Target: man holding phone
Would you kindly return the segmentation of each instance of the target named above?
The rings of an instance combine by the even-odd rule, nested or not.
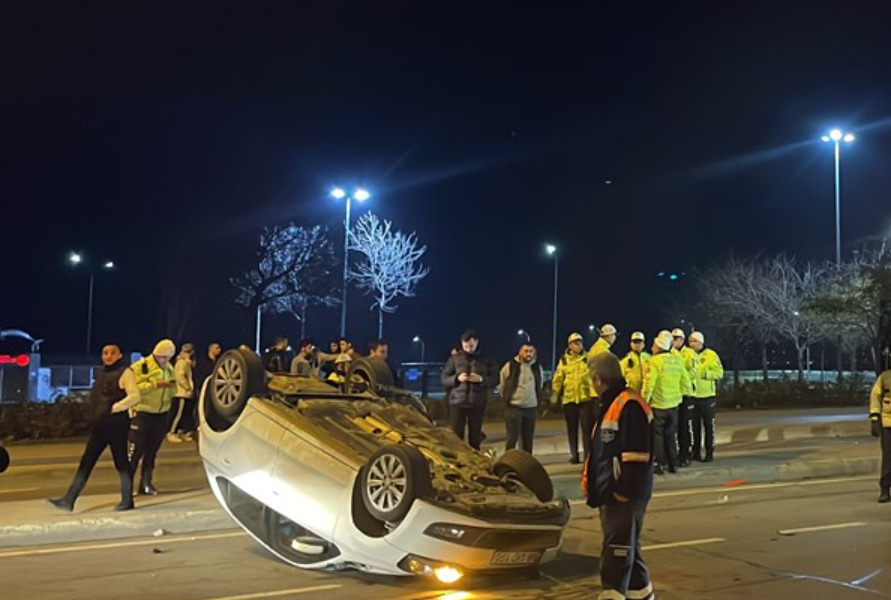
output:
[[[498,368],[494,361],[478,352],[479,337],[473,330],[467,330],[461,337],[461,351],[450,357],[442,373],[442,383],[448,397],[451,425],[454,432],[463,440],[467,429],[467,443],[478,451],[482,442],[482,425],[485,413],[489,390],[498,383]]]
[[[176,387],[174,370],[170,362],[176,351],[175,343],[168,339],[163,339],[157,343],[151,355],[136,362],[131,367],[136,377],[136,381],[141,400],[131,409],[136,413],[130,425],[128,456],[131,475],[134,477],[141,459],[142,463],[141,479],[136,492],[142,495],[157,495],[157,490],[153,487],[152,479],[156,456],[167,430],[167,416]]]

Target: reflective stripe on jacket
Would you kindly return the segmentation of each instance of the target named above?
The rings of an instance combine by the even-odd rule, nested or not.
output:
[[[552,402],[556,403],[556,399],[560,398],[563,404],[568,404],[586,402],[591,399],[593,392],[590,376],[587,366],[587,362],[584,355],[574,356],[568,352],[559,360],[551,383],[552,389]]]
[[[717,386],[717,381],[723,379],[724,375],[724,369],[719,356],[716,352],[708,348],[704,348],[698,355],[698,359],[695,364],[696,371],[694,373],[693,385],[694,389],[693,393],[693,397],[698,398],[711,398],[716,396]]]
[[[677,407],[681,403],[683,396],[692,396],[692,384],[688,373],[684,366],[678,353],[664,352],[654,355],[645,365],[645,376],[642,394],[651,407],[661,409],[669,409]]]
[[[152,355],[135,362],[130,368],[135,372],[137,387],[140,392],[140,402],[133,407],[137,412],[160,413],[169,411],[175,388],[159,388],[155,386],[160,381],[175,382],[174,368],[168,363],[164,369],[159,366]]]
[[[873,421],[880,421],[883,428],[891,428],[891,368],[880,374],[871,390],[870,399],[870,419]]]

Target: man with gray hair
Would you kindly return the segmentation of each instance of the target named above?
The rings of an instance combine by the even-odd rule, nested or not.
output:
[[[612,353],[603,353],[590,358],[588,365],[592,383],[601,400],[601,406],[591,441],[591,451],[583,471],[582,486],[587,496],[587,505],[599,509],[603,539],[600,572],[602,590],[598,600],[626,599],[651,600],[655,597],[647,568],[642,556],[639,538],[653,486],[653,446],[652,411],[644,399],[635,391],[627,387],[618,359]]]

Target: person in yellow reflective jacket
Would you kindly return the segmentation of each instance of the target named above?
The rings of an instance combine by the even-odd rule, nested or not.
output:
[[[692,453],[692,459],[710,462],[714,461],[714,442],[717,382],[724,378],[724,369],[719,355],[713,350],[704,346],[704,335],[699,331],[691,333],[689,340],[690,346],[697,354],[694,366],[693,386],[694,408],[691,417],[692,440],[693,444]],[[705,454],[702,458],[703,429]]]
[[[159,492],[154,488],[152,480],[156,456],[167,430],[167,416],[176,387],[174,369],[170,362],[176,351],[174,343],[167,338],[158,342],[150,356],[141,359],[131,365],[140,395],[140,402],[134,406],[135,416],[131,421],[128,445],[128,456],[131,475],[135,475],[137,468],[142,460],[141,480],[137,488],[137,494],[148,495],[155,495]]]
[[[695,409],[693,395],[685,395],[679,408],[678,425],[679,467],[689,466],[691,461],[692,443],[693,437],[692,416]],[[695,391],[695,364],[698,359],[696,352],[686,345],[686,339],[685,332],[679,328],[672,330],[673,346],[671,352],[680,357],[689,375]]]
[[[654,421],[655,474],[664,474],[665,469],[673,473],[677,471],[678,461],[677,428],[678,422],[678,407],[681,403],[683,396],[692,394],[692,383],[679,355],[671,353],[672,343],[672,333],[664,329],[657,336],[652,347],[653,357],[646,363],[644,383],[641,395],[653,409]]]
[[[594,343],[588,351],[586,357],[588,362],[594,357],[602,353],[609,352],[617,338],[617,330],[612,324],[604,324],[600,329],[600,337]],[[592,398],[597,398],[597,392],[592,388]]]
[[[874,437],[879,437],[881,441],[882,458],[881,462],[880,489],[879,503],[891,502],[891,368],[879,374],[871,391],[870,400],[869,416],[871,421],[871,432]]]
[[[585,355],[582,336],[578,333],[572,333],[568,339],[568,349],[558,362],[551,382],[552,390],[551,403],[561,402],[566,423],[570,454],[570,463],[575,464],[580,463],[578,444],[579,426],[581,429],[584,455],[588,456],[590,438],[595,418],[594,403],[592,399],[593,389]]]
[[[645,336],[641,331],[637,331],[631,334],[630,345],[630,350],[621,361],[621,366],[623,375],[626,381],[627,387],[639,393],[642,391],[645,371],[645,364],[652,356],[644,350],[645,346]]]

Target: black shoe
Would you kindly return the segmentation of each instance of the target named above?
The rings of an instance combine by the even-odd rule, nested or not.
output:
[[[687,467],[691,465],[691,463],[690,459],[685,457],[679,460],[679,467]]]
[[[64,498],[52,499],[47,499],[47,502],[57,509],[62,510],[69,512],[73,512],[73,501],[70,501],[63,497]]]
[[[154,496],[159,494],[158,490],[150,483],[141,483],[138,487],[138,495],[149,495]]]
[[[672,465],[671,464],[668,468],[668,472],[671,473],[676,473],[678,472],[678,468],[676,466]]]
[[[130,510],[134,509],[134,503],[132,499],[128,501],[124,500],[114,507],[114,511],[118,511],[118,512]]]
[[[580,464],[580,458],[577,456],[572,456],[569,461],[570,464]]]
[[[698,453],[696,453],[692,455],[692,459],[693,461],[702,462],[703,460],[702,455]]]
[[[888,488],[886,488],[881,490],[878,500],[878,503],[886,503],[891,502],[891,493]]]
[[[705,457],[703,461],[704,462],[709,463],[714,461],[714,456],[712,452],[708,452]]]
[[[661,464],[655,464],[654,467],[654,474],[657,475],[664,475],[665,471]]]

